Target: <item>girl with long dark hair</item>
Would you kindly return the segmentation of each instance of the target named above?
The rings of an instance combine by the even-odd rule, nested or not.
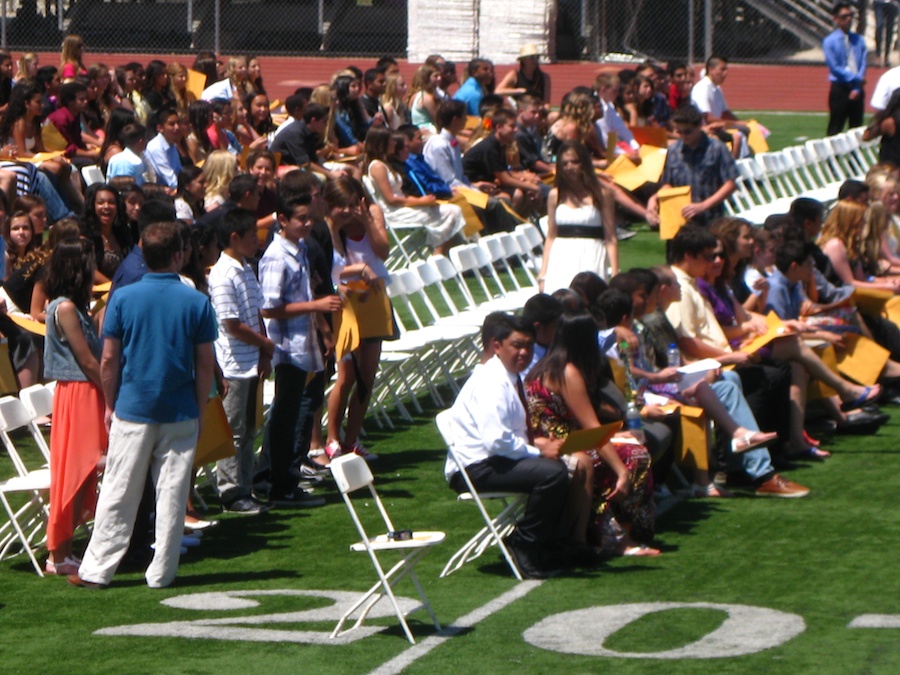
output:
[[[645,546],[654,535],[654,516],[649,452],[629,431],[618,433],[614,442],[573,454],[566,463],[574,473],[572,492],[561,534],[577,547],[598,546],[607,552],[622,555],[658,555],[660,551]],[[600,402],[599,387],[607,380],[602,356],[597,345],[595,320],[587,311],[562,315],[553,343],[547,353],[531,370],[526,379],[529,425],[536,436],[564,439],[574,430],[600,427],[596,411]]]
[[[556,170],[556,186],[548,195],[548,229],[544,247],[542,267],[538,279],[542,289],[551,292],[568,286],[575,272],[591,271],[606,279],[618,273],[618,243],[615,226],[615,211],[613,195],[601,185],[593,169],[590,154],[584,144],[576,141],[564,141],[559,148]]]
[[[44,375],[57,381],[53,402],[53,424],[50,437],[51,506],[47,527],[47,546],[49,551],[46,573],[65,575],[77,573],[80,562],[73,554],[72,541],[76,527],[92,518],[97,499],[97,467],[109,443],[104,421],[105,403],[100,375],[101,342],[88,311],[94,272],[94,250],[90,241],[82,238],[61,242],[53,253],[45,286],[50,300],[47,310],[47,329],[44,351]]]

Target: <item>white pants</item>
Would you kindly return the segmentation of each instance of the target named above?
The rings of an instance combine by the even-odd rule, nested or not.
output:
[[[111,425],[107,463],[98,502],[93,532],[79,572],[83,580],[108,585],[128,547],[148,470],[156,490],[155,553],[145,576],[149,587],[158,588],[169,586],[176,576],[194,455],[198,434],[198,420],[159,424],[148,424],[125,421],[114,417]]]

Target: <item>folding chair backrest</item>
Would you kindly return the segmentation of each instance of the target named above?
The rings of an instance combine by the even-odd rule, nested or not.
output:
[[[350,493],[373,484],[374,478],[372,473],[364,459],[357,455],[350,454],[337,458],[330,466],[332,475],[340,492],[344,494]]]
[[[444,283],[452,283],[461,294],[465,300],[466,305],[470,308],[475,308],[477,304],[464,280],[460,276],[461,272],[455,264],[448,258],[442,255],[437,254],[432,256],[428,259],[434,266]]]
[[[36,384],[23,389],[19,393],[19,398],[32,418],[37,418],[52,415],[53,392],[42,384]]]
[[[28,426],[31,418],[24,406],[17,397],[7,396],[0,399],[0,437],[19,475],[24,476],[28,475],[29,471],[9,435],[12,432]]]
[[[36,420],[52,414],[53,398],[53,392],[42,384],[36,384],[19,391],[19,398],[31,418],[28,426],[34,441],[48,463],[50,459],[50,452],[45,438]]]
[[[360,455],[348,454],[335,459],[329,466],[336,484],[363,539],[367,538],[364,527],[349,495],[353,492],[367,487],[380,513],[388,532],[394,531],[394,527],[374,487],[374,478],[366,462]]]

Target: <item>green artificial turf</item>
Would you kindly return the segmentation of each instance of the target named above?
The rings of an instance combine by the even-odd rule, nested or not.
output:
[[[813,489],[809,498],[798,500],[756,499],[744,490],[731,500],[682,500],[658,519],[659,558],[618,558],[599,568],[549,580],[413,662],[408,673],[812,673],[900,673],[900,634],[896,628],[850,629],[848,623],[862,614],[900,614],[896,556],[900,409],[888,409],[892,420],[875,436],[826,439],[835,456],[823,464],[802,464],[787,475]],[[174,587],[156,591],[147,588],[139,571],[120,571],[107,591],[72,589],[61,578],[38,578],[23,555],[0,563],[0,672],[31,673],[59,670],[86,673],[366,673],[410,649],[394,618],[370,620],[384,631],[347,645],[198,638],[101,636],[94,631],[116,626],[230,618],[235,624],[218,627],[220,637],[256,616],[296,612],[329,605],[326,599],[280,595],[254,597],[258,605],[239,609],[194,610],[161,604],[190,595],[230,591],[327,590],[361,593],[376,579],[367,557],[347,550],[357,535],[334,487],[319,490],[329,501],[324,508],[301,511],[278,510],[258,519],[222,514],[210,499],[219,526],[206,531],[201,547],[184,556]],[[655,602],[736,604],[768,608],[801,616],[805,629],[785,644],[753,654],[729,658],[665,660],[577,655],[536,647],[523,640],[524,631],[553,615],[596,607]],[[481,524],[473,505],[458,504],[443,479],[444,448],[433,424],[435,410],[424,398],[425,413],[389,432],[368,421],[366,443],[382,457],[374,467],[377,487],[398,528],[445,530],[448,540],[420,563],[419,577],[440,621],[447,626],[519,586],[493,550],[446,579],[437,579],[446,560]],[[720,627],[725,613],[713,608],[682,608],[655,613],[634,621],[605,640],[605,648],[622,653],[644,653],[680,648]],[[655,234],[644,231],[621,245],[622,269],[661,263],[663,248]],[[276,616],[260,629],[330,632],[335,621]],[[425,613],[417,612],[409,621],[420,644],[435,632]],[[572,619],[566,626],[571,635],[595,636],[597,625]],[[366,518],[375,515],[371,500],[360,498],[359,512]],[[0,476],[12,475],[7,457],[0,455]],[[407,580],[397,588],[404,598],[416,595]],[[15,437],[17,445],[31,447],[29,438]],[[181,633],[207,628],[183,624]]]

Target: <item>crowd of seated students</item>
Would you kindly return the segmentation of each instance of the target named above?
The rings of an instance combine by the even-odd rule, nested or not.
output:
[[[691,71],[682,65],[641,64],[632,76],[607,72],[563,95],[560,114],[551,113],[551,83],[531,45],[523,48],[520,63],[495,86],[493,63],[475,58],[459,86],[454,65],[435,55],[415,73],[407,89],[392,58],[368,68],[345,67],[319,87],[297,89],[285,102],[284,117],[263,90],[259,59],[199,54],[191,68],[208,76],[200,97],[188,90],[186,66],[162,61],[85,67],[81,39],[68,36],[59,69],[23,62],[0,122],[7,162],[0,164],[0,203],[4,208],[4,295],[7,311],[45,321],[49,297],[45,282],[55,247],[80,235],[91,243],[95,283],[112,282],[112,293],[146,274],[140,243],[142,225],[177,218],[184,223],[184,281],[210,296],[219,318],[219,389],[238,440],[234,460],[219,463],[219,486],[225,511],[253,516],[275,506],[314,506],[323,502],[308,492],[332,458],[349,451],[376,460],[359,439],[384,336],[364,340],[353,360],[337,363],[338,385],[327,402],[323,399],[333,338],[328,318],[342,306],[336,291],[360,284],[379,290],[385,285],[391,227],[421,227],[435,253],[462,242],[464,219],[458,205],[438,203],[474,189],[488,198],[474,208],[486,232],[503,231],[550,208],[553,237],[591,239],[592,269],[571,269],[572,289],[543,288],[518,323],[502,319],[484,326],[485,348],[507,359],[492,376],[523,374],[527,409],[516,413],[517,452],[555,462],[561,438],[571,430],[625,418],[628,403],[609,363],[626,360],[638,384],[674,401],[699,406],[717,426],[708,471],[695,471],[693,495],[725,498],[731,485],[750,484],[757,494],[802,498],[809,490],[776,473],[792,459],[825,459],[829,454],[804,426],[817,416],[844,433],[874,432],[884,421],[873,401],[900,402],[900,332],[886,317],[854,311],[847,287],[900,290],[897,175],[885,166],[873,169],[865,185],[874,199],[842,200],[826,220],[820,206],[799,200],[786,226],[752,243],[746,226],[686,227],[672,245],[672,266],[619,273],[614,223],[624,211],[653,222],[639,192],[626,192],[605,175],[607,135],[615,130],[623,153],[637,159],[638,146],[627,127],[648,124],[675,130],[675,110],[691,100]],[[666,486],[679,416],[652,402],[641,407],[642,430],[622,432],[613,443],[567,458],[561,469],[543,465],[556,493],[541,521],[556,513],[558,524],[526,523],[510,546],[527,575],[542,576],[558,557],[594,562],[598,555],[659,555],[653,544],[653,485]],[[812,333],[842,347],[831,328],[873,339],[890,351],[876,383],[855,383],[833,372],[797,337],[782,337],[758,360],[734,348],[765,329],[761,313],[778,312],[794,333]],[[42,341],[3,316],[0,322],[21,387],[40,381]],[[264,450],[256,465],[247,438],[256,425],[246,404],[261,376],[273,371],[278,385]],[[683,392],[668,348],[674,342],[687,360],[710,356],[736,369],[716,371]],[[62,573],[79,564],[65,538],[67,521],[52,565]],[[812,375],[838,393],[806,408],[806,386]],[[147,514],[133,539],[131,560],[147,558]],[[107,180],[84,187],[78,167],[97,164]],[[63,152],[36,165],[14,159],[55,149]],[[190,508],[185,525],[196,530],[210,524]],[[319,424],[325,404],[330,412],[327,434]],[[306,281],[282,288],[293,273]],[[499,490],[488,469],[479,476]],[[546,252],[566,250],[558,239]],[[205,268],[220,267],[207,281]]]

